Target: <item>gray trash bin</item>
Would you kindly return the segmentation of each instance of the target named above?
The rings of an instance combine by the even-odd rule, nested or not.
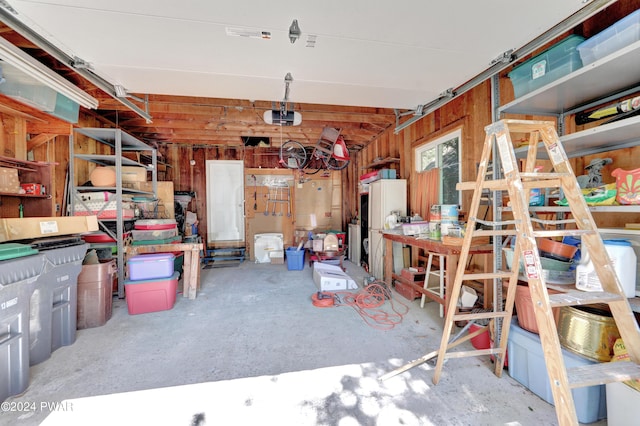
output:
[[[75,343],[77,314],[77,279],[82,269],[82,263],[89,245],[85,243],[77,244],[58,248],[40,247],[40,252],[45,258],[45,266],[42,274],[37,281],[31,297],[30,318],[30,365],[35,365],[44,361],[50,357],[51,353],[62,346],[70,345]]]
[[[8,260],[0,260],[0,401],[4,401],[7,397],[22,393],[28,387],[29,379],[29,335],[30,297],[34,287],[44,268],[44,256],[40,254],[27,256]]]

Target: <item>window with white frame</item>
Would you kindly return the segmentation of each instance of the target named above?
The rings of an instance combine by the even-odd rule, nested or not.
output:
[[[456,190],[456,185],[461,179],[460,161],[461,155],[461,141],[462,131],[459,129],[415,148],[415,163],[416,171],[421,172],[428,171],[438,167],[439,171],[439,200],[440,204],[460,204],[460,192]]]

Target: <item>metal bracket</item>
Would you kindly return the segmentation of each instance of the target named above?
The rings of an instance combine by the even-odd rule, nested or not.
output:
[[[93,71],[94,69],[92,64],[86,61],[79,57],[75,56],[74,56],[70,62],[70,64],[73,68],[78,69],[84,69]]]
[[[506,64],[513,62],[516,58],[517,57],[513,54],[514,50],[515,49],[509,49],[491,61],[490,64],[493,65],[497,63],[501,63]]]

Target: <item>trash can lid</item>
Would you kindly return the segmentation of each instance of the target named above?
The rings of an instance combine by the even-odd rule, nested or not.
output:
[[[38,250],[34,249],[29,245],[17,243],[4,243],[0,245],[0,260],[7,260],[39,253]]]

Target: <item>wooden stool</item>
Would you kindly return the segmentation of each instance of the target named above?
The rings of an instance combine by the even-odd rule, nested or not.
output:
[[[444,299],[445,279],[445,264],[444,255],[436,253],[428,252],[428,259],[426,269],[426,274],[423,287],[424,289],[433,293]],[[436,291],[433,287],[429,287],[429,277],[432,275],[439,277],[439,285]],[[433,257],[438,256],[438,269],[432,272]],[[439,310],[439,314],[442,319],[444,313],[444,305],[440,303]],[[421,308],[423,308],[425,303],[426,295],[423,294],[421,298]]]

